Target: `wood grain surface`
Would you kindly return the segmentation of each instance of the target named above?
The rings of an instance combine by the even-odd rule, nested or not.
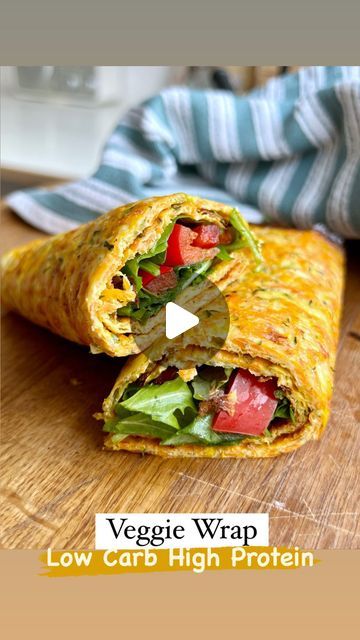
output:
[[[359,242],[348,245],[348,271],[341,337],[337,362],[335,391],[330,422],[321,441],[311,443],[285,457],[262,460],[162,460],[154,457],[103,451],[101,426],[91,415],[100,409],[103,397],[109,392],[122,361],[91,355],[85,349],[67,342],[13,314],[4,312],[2,323],[2,418],[1,447],[2,465],[0,498],[1,508],[1,545],[6,548],[86,548],[94,546],[94,513],[99,512],[270,512],[270,544],[298,545],[304,548],[360,548],[360,503],[359,499],[360,417],[360,283]],[[3,206],[1,225],[1,251],[43,235],[18,219]]]

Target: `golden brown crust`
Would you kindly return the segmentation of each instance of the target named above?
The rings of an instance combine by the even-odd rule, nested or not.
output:
[[[112,278],[130,258],[139,253],[145,253],[155,244],[165,227],[179,215],[196,220],[205,220],[222,224],[230,218],[232,207],[178,193],[173,195],[149,199],[123,206],[69,232],[46,239],[36,241],[11,251],[2,257],[2,299],[4,304],[34,322],[72,341],[91,346],[94,351],[102,351],[112,356],[123,356],[139,351],[132,334],[129,318],[117,319],[116,309],[125,305],[135,297],[131,284],[125,281],[124,291],[111,286]],[[212,279],[221,290],[232,278],[231,269],[228,263],[222,263],[213,270]],[[161,328],[161,318],[149,320],[148,326],[139,327],[139,332],[156,337],[154,326]],[[249,252],[242,250],[235,252],[235,263],[245,268],[250,259]]]
[[[209,362],[214,365],[228,365],[248,369],[256,375],[276,377],[296,411],[296,424],[288,423],[272,430],[272,437],[245,439],[238,445],[212,447],[196,445],[185,445],[174,447],[161,446],[155,441],[134,437],[113,443],[109,435],[105,441],[105,448],[150,453],[167,457],[268,457],[292,451],[309,440],[318,438],[326,426],[331,398],[341,308],[344,270],[343,251],[315,232],[266,228],[257,228],[256,234],[263,242],[264,266],[259,269],[248,269],[241,279],[227,287],[225,294],[230,313],[230,330],[225,346]],[[105,419],[113,416],[113,406],[127,385],[154,366],[143,355],[128,359],[103,407]],[[191,330],[193,344],[188,344],[186,333],[172,346],[172,352],[167,351],[164,362],[184,367],[196,365],[199,349],[204,362],[204,351],[211,346],[210,340],[199,333],[197,340]],[[159,344],[153,346],[152,360],[161,360],[164,355]]]
[[[305,436],[306,428],[301,430],[278,438],[273,443],[241,444],[229,446],[206,446],[194,445],[162,446],[158,444],[153,440],[142,438],[129,437],[117,443],[113,443],[110,437],[107,437],[104,444],[105,448],[114,451],[119,450],[123,450],[135,453],[151,454],[166,458],[175,457],[222,458],[259,458],[274,457],[286,453],[290,453],[312,438]]]

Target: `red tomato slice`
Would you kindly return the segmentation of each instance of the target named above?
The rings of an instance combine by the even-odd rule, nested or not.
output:
[[[228,244],[232,242],[232,231],[229,229],[220,229],[217,225],[213,224],[202,224],[194,227],[193,230],[197,234],[197,238],[193,242],[193,246],[196,246],[204,248],[210,248],[220,245]]]
[[[139,269],[138,274],[142,279],[143,288],[144,286],[146,289],[147,284],[156,277],[148,272]]]
[[[233,231],[230,229],[223,229],[220,234],[219,244],[222,245],[230,244],[233,240]]]
[[[219,244],[220,234],[220,229],[217,225],[213,224],[201,224],[194,227],[193,230],[197,235],[193,242],[193,246],[204,248],[211,248],[216,246]]]
[[[172,268],[170,271],[162,274],[154,278],[147,286],[147,290],[156,295],[159,295],[170,289],[172,289],[176,286],[177,282],[177,278],[176,274]]]
[[[177,266],[192,264],[213,258],[218,252],[218,248],[204,249],[199,247],[193,246],[193,242],[197,238],[197,234],[191,229],[180,224],[175,224],[172,232],[169,237],[167,251],[165,260],[165,264],[172,267]]]
[[[264,382],[246,370],[240,370],[231,378],[227,392],[235,394],[236,398],[234,415],[229,415],[226,411],[221,411],[215,416],[212,427],[214,431],[243,434],[252,435],[261,435],[269,425],[278,402],[274,395],[277,386],[275,380],[272,379]]]
[[[142,269],[139,269],[138,275],[142,278],[142,282],[144,287],[153,280],[160,276],[156,276]],[[160,274],[166,273],[172,271],[172,268],[165,265],[159,265],[160,270]]]
[[[160,265],[160,275],[155,276],[139,268],[139,274],[142,278],[142,282],[144,287],[148,290],[156,295],[176,286],[177,282],[177,277],[172,267],[164,265]]]

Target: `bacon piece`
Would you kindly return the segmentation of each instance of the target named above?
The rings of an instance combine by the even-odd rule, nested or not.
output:
[[[234,415],[235,411],[236,399],[235,395],[231,393],[226,393],[222,390],[216,390],[214,394],[210,396],[208,400],[202,401],[199,404],[199,415],[202,416],[206,415],[210,413],[218,413],[221,411],[225,411],[230,415]]]

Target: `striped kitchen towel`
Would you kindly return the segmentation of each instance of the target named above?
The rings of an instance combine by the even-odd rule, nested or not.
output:
[[[182,191],[234,204],[239,207],[251,222],[270,221],[306,229],[321,223],[343,237],[360,237],[360,67],[316,67],[302,68],[296,73],[273,78],[263,86],[244,96],[237,96],[224,90],[194,90],[183,87],[169,88],[129,111],[116,127],[104,148],[100,165],[93,177],[49,190],[35,189],[14,192],[6,199],[10,206],[23,218],[35,226],[51,233],[67,230],[121,204],[150,196]]]

